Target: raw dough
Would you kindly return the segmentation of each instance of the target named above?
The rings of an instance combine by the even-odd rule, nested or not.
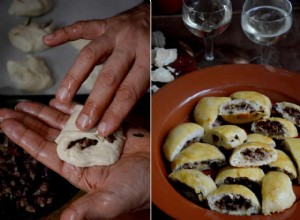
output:
[[[96,165],[110,165],[114,163],[119,159],[125,139],[122,129],[120,129],[113,134],[113,140],[108,140],[111,138],[105,138],[98,135],[96,128],[88,131],[82,131],[78,129],[75,124],[76,119],[81,111],[83,106],[81,105],[76,105],[73,113],[65,126],[55,141],[58,145],[57,146],[57,152],[59,157],[64,161],[78,167],[88,167]],[[96,143],[94,143],[87,147],[83,148],[78,143],[74,144],[74,142],[86,138],[93,140]],[[72,145],[73,142],[73,147],[70,147],[70,143]]]
[[[53,81],[52,75],[50,71],[42,58],[29,55],[27,55],[25,59],[17,61],[8,60],[7,65],[7,70],[9,74],[11,80],[14,85],[19,89],[32,92],[35,92],[43,90],[49,87],[54,84],[54,79]]]
[[[43,14],[44,14],[52,9],[54,4],[53,5],[53,0],[14,0],[11,5],[8,12],[10,14],[8,15],[21,16],[30,16],[28,17],[35,16],[39,16]]]
[[[41,27],[36,23],[31,23],[28,25],[18,25],[14,27],[9,31],[8,36],[10,41],[13,46],[23,51],[24,52],[36,52],[44,50],[44,49],[48,48],[43,42],[42,40],[43,36],[48,34],[52,32],[54,28],[51,24],[46,27]]]

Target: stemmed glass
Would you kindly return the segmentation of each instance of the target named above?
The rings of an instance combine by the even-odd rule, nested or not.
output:
[[[290,29],[292,25],[292,6],[289,0],[246,0],[243,5],[241,21],[242,28],[245,34],[249,39],[255,43],[259,44],[261,46],[260,57],[251,59],[249,63],[255,63],[273,65],[279,65],[279,61],[274,58],[268,59],[270,46],[278,42]]]
[[[190,32],[199,37],[203,38],[204,42],[205,49],[204,56],[200,57],[200,53],[196,55],[196,61],[199,67],[211,66],[224,63],[221,57],[215,57],[213,49],[214,45],[214,38],[224,32],[228,26],[231,20],[232,14],[232,6],[230,0],[183,0],[182,15],[183,20],[186,26]]]

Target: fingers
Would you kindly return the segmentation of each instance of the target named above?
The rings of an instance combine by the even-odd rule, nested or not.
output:
[[[66,114],[71,115],[73,112],[74,108],[76,104],[75,102],[69,103],[62,103],[55,98],[50,100],[49,105],[50,106]]]
[[[61,217],[61,220],[66,220],[73,219],[71,220],[92,219],[108,219],[113,218],[121,214],[129,211],[128,203],[126,200],[126,198],[122,199],[112,192],[104,191],[96,192],[91,194],[87,194],[74,202],[68,207],[64,211]]]
[[[56,144],[52,142],[48,141],[42,136],[27,127],[18,121],[14,119],[5,119],[1,124],[1,128],[4,133],[14,142],[21,147],[31,155],[39,161],[51,169],[57,172],[61,171],[62,163],[58,157],[56,151]]]
[[[56,129],[51,128],[46,125],[38,120],[22,112],[18,112],[11,109],[0,109],[0,116],[2,121],[8,119],[14,119],[20,122],[25,126],[42,136],[47,140],[53,142],[54,142],[57,136],[59,135],[60,131]]]
[[[104,60],[108,55],[112,53],[114,46],[114,41],[113,36],[108,34],[104,34],[103,36],[91,42],[82,49],[76,59],[74,63],[63,79],[55,95],[57,99],[61,102],[66,103],[71,102],[74,96],[79,89],[81,85],[88,76],[92,70],[94,66],[98,64]]]
[[[59,29],[48,35],[44,36],[43,41],[47,46],[54,46],[62,44],[68,41],[71,41],[83,38],[84,39],[93,39],[99,36],[105,32],[106,28],[106,21],[104,20],[93,20],[89,21],[79,21],[71,25]]]
[[[116,130],[133,107],[139,98],[146,92],[150,85],[149,61],[145,62],[139,62],[137,61],[132,68],[125,79],[120,86],[112,102],[106,111],[100,122],[98,126],[98,130],[101,135],[106,136],[110,134]]]
[[[126,49],[119,50],[115,50],[108,60],[106,62],[99,76],[98,77],[93,89],[90,94],[86,102],[82,111],[77,119],[76,124],[79,128],[84,129],[89,129],[95,126],[96,124],[103,115],[103,114],[106,109],[110,104],[120,84],[125,77],[131,67],[134,59],[134,55],[131,50]]]
[[[25,102],[21,102],[16,105],[16,110],[24,112],[32,116],[37,118],[42,121],[54,128],[61,130],[64,126],[68,120],[69,116],[64,114],[53,108],[37,103],[26,101]]]

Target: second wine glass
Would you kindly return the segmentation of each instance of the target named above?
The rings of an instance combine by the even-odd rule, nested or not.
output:
[[[185,24],[189,31],[195,35],[204,39],[205,52],[203,57],[199,57],[199,54],[195,56],[199,67],[211,66],[224,63],[221,58],[215,58],[214,51],[214,38],[224,32],[231,20],[232,14],[232,6],[230,0],[183,0],[182,15],[183,20]]]
[[[250,63],[266,64],[276,66],[281,66],[279,59],[274,59],[279,56],[272,56],[269,53],[270,46],[276,44],[279,40],[283,38],[290,29],[292,25],[292,6],[289,0],[259,0],[261,1],[253,0],[247,0],[243,5],[243,9],[241,18],[241,22],[242,28],[245,34],[249,39],[255,43],[260,45],[260,57],[251,58]]]

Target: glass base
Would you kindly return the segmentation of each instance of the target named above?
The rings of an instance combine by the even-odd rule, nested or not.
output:
[[[280,59],[267,59],[263,58],[260,56],[256,57],[255,57],[249,60],[249,63],[252,64],[259,64],[264,65],[271,66],[279,68],[283,68],[285,66],[281,63]]]
[[[233,48],[229,48],[229,49],[224,47],[223,49],[218,48],[214,53],[214,59],[210,61],[205,59],[205,55],[204,51],[201,51],[194,56],[195,60],[197,64],[198,68],[203,68],[213,66],[228,64],[244,64],[248,63],[246,56]]]

